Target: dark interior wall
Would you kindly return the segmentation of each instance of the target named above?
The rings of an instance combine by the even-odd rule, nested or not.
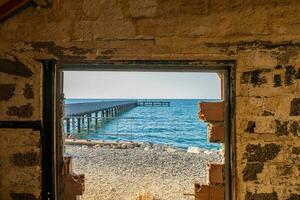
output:
[[[56,0],[52,7],[39,9],[31,7],[6,21],[0,25],[0,121],[42,121],[42,94],[42,63],[38,60],[51,59],[68,62],[89,60],[236,60],[236,87],[235,94],[236,110],[235,114],[236,134],[236,164],[235,191],[236,199],[280,199],[284,200],[299,198],[300,193],[299,184],[300,165],[299,112],[300,103],[299,76],[300,59],[299,52],[299,34],[300,2],[295,0],[249,0],[201,1],[175,0],[126,0],[86,0],[80,1]],[[16,199],[20,198],[39,199],[41,192],[41,158],[40,131],[29,128],[17,129],[0,128],[0,199]]]

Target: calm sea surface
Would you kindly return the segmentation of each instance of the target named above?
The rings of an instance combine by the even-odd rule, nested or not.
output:
[[[78,137],[82,139],[93,139],[121,141],[137,141],[148,142],[156,144],[167,144],[186,149],[191,146],[209,149],[219,149],[221,145],[209,143],[207,139],[207,124],[198,120],[198,102],[201,100],[188,100],[184,99],[178,100],[171,100],[161,99],[152,101],[170,101],[171,103],[170,107],[136,107],[122,114],[117,117],[102,124],[90,133],[81,133]],[[65,104],[76,103],[105,101],[100,99],[66,99]],[[215,101],[213,100],[203,100],[206,101]]]

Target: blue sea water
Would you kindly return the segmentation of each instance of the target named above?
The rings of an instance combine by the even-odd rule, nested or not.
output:
[[[102,124],[101,127],[97,127],[96,130],[89,133],[82,133],[76,136],[82,139],[125,141],[130,141],[147,142],[157,144],[166,144],[185,149],[191,146],[209,149],[219,149],[221,145],[217,144],[209,143],[207,137],[207,124],[198,120],[198,102],[201,100],[195,99],[179,99],[173,100],[163,99],[155,100],[147,100],[150,101],[170,101],[171,103],[170,107],[136,107],[122,114],[117,117]],[[66,99],[65,104],[74,103],[104,101],[103,99]],[[213,100],[203,100],[206,101],[215,101]]]

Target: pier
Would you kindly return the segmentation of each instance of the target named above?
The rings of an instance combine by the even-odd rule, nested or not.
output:
[[[170,107],[170,102],[166,101],[138,101],[137,104],[138,106],[149,107],[155,107],[153,106],[157,107],[158,106],[163,107],[167,106],[165,107]]]
[[[98,126],[107,121],[114,118],[127,111],[133,108],[138,106],[145,107],[157,107],[155,106],[164,107],[170,107],[170,102],[164,101],[148,101],[124,100],[122,101],[112,101],[92,102],[65,104],[65,109],[64,124],[65,132],[68,134],[81,133],[85,132],[89,133],[92,129],[96,130]]]
[[[66,133],[75,132],[80,133],[84,128],[89,132],[91,128],[91,124],[93,123],[95,127],[97,126],[100,121],[106,120],[117,116],[124,112],[137,106],[137,101],[131,100],[126,101],[114,101],[92,102],[81,103],[67,104],[65,106],[65,114],[64,121],[66,125]]]

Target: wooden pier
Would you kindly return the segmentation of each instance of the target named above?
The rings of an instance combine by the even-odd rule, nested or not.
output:
[[[66,126],[66,133],[75,132],[80,133],[84,128],[89,132],[91,128],[92,122],[96,128],[100,120],[103,121],[117,116],[124,112],[137,106],[137,101],[127,101],[114,101],[92,102],[81,103],[67,104],[65,106],[65,115],[64,119]]]
[[[164,107],[170,107],[170,102],[164,101],[138,101],[137,104],[138,106],[149,107],[153,107],[157,106]]]
[[[65,107],[64,125],[65,131],[68,134],[73,133],[71,134],[81,133],[85,132],[90,133],[91,130],[95,130],[99,127],[104,123],[135,107],[139,106],[144,107],[170,107],[170,102],[164,101],[146,101],[126,100],[121,101],[111,101],[93,102],[66,104]]]

